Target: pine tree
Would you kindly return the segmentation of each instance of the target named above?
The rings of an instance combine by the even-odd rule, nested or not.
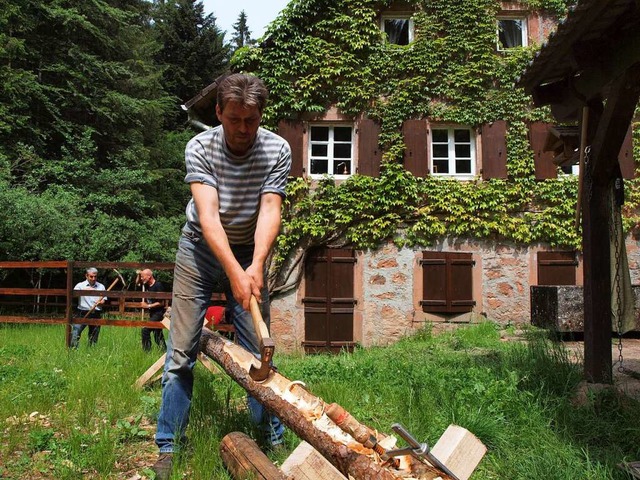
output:
[[[153,16],[155,30],[163,48],[156,56],[157,62],[164,66],[163,83],[165,90],[176,97],[174,108],[176,114],[166,128],[172,129],[184,123],[185,117],[179,110],[180,105],[194,96],[226,70],[229,50],[224,41],[224,34],[216,25],[213,14],[204,15],[204,8],[201,2],[196,0],[179,0],[171,2],[156,2]]]
[[[238,49],[244,46],[249,46],[255,44],[255,40],[251,39],[251,32],[248,27],[247,16],[244,10],[242,10],[238,17],[237,22],[233,24],[234,32],[232,38],[232,44],[234,45],[234,49]]]

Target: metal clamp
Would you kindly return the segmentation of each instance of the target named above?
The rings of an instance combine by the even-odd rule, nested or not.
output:
[[[419,443],[400,423],[395,423],[390,427],[410,446],[404,448],[386,451],[381,457],[384,462],[390,458],[405,455],[411,455],[421,461],[427,460],[431,464],[446,474],[454,480],[459,480],[457,476],[433,455],[430,451],[428,443]]]

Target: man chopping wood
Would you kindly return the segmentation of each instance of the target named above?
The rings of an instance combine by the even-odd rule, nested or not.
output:
[[[158,479],[169,479],[172,466],[172,455],[184,441],[192,396],[193,370],[197,357],[204,316],[214,289],[220,284],[227,298],[226,315],[235,327],[237,343],[258,357],[260,349],[249,309],[252,295],[258,299],[264,321],[269,324],[269,301],[266,286],[266,262],[280,229],[281,207],[291,163],[291,149],[284,139],[260,127],[261,118],[269,94],[264,84],[258,77],[234,73],[222,81],[217,90],[216,114],[221,124],[194,137],[186,147],[186,182],[190,184],[192,196],[186,208],[187,219],[179,242],[175,265],[170,329],[167,355],[162,382],[162,401],[155,440],[161,454],[153,467]],[[248,397],[249,408],[253,420],[261,425],[266,446],[282,444],[284,428],[277,417],[265,411],[255,399]]]

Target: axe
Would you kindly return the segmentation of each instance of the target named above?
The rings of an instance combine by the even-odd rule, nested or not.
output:
[[[259,305],[256,298],[252,294],[250,301],[250,310],[256,335],[258,339],[260,348],[261,363],[258,369],[252,364],[249,371],[250,377],[257,382],[262,382],[267,379],[271,370],[271,363],[275,348],[275,343],[270,335],[266,325],[263,320]]]

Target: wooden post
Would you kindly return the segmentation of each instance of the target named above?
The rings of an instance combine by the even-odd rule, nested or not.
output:
[[[604,110],[600,101],[590,103],[589,142],[591,147],[589,171],[592,182],[584,186],[585,206],[583,213],[584,285],[584,341],[585,345],[584,360],[584,373],[587,381],[595,383],[613,383],[611,339],[612,328],[610,251],[609,225],[611,221],[608,200],[616,167],[619,152],[640,97],[640,64],[635,64],[612,83]]]
[[[74,261],[67,261],[66,294],[66,308],[65,313],[66,317],[65,336],[65,340],[67,348],[70,348],[71,344],[72,324],[73,312],[73,289],[74,285],[73,280],[73,271]]]

